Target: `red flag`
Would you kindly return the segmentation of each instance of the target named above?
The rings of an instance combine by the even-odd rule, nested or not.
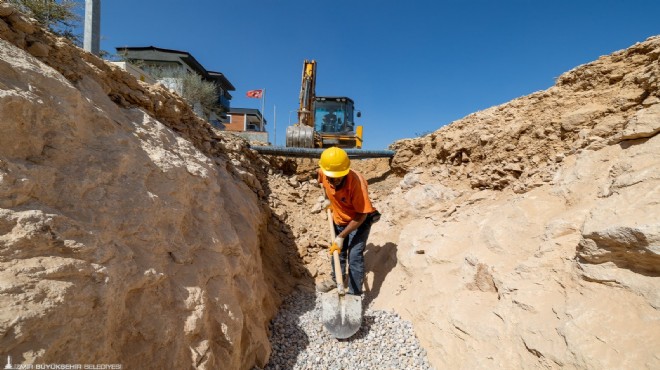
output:
[[[261,89],[257,89],[259,90],[251,90],[246,93],[246,96],[249,98],[262,98],[263,90]]]

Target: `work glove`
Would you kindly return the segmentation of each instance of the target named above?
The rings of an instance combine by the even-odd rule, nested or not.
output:
[[[340,253],[342,249],[344,241],[344,238],[338,237],[336,237],[329,249],[329,253],[332,257],[334,251],[337,250],[338,253]]]

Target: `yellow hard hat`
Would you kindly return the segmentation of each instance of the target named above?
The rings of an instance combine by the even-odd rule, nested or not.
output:
[[[342,177],[348,174],[350,169],[350,161],[347,154],[343,149],[336,147],[331,147],[323,151],[320,158],[319,165],[325,175],[333,178]]]

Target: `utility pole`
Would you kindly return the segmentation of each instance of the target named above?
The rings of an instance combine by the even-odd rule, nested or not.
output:
[[[101,0],[85,0],[85,12],[84,35],[84,50],[98,56],[100,51],[100,40]]]

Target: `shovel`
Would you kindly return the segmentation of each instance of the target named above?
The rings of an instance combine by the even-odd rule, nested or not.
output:
[[[343,282],[343,275],[341,269],[338,252],[334,250],[333,255],[335,276],[337,283],[337,291],[330,291],[321,295],[322,321],[326,329],[335,337],[339,339],[343,339],[348,338],[355,334],[361,327],[362,313],[362,301],[361,296],[356,295],[346,294]],[[328,208],[327,212],[331,233],[331,240],[334,241],[335,237],[334,228],[331,211]]]

